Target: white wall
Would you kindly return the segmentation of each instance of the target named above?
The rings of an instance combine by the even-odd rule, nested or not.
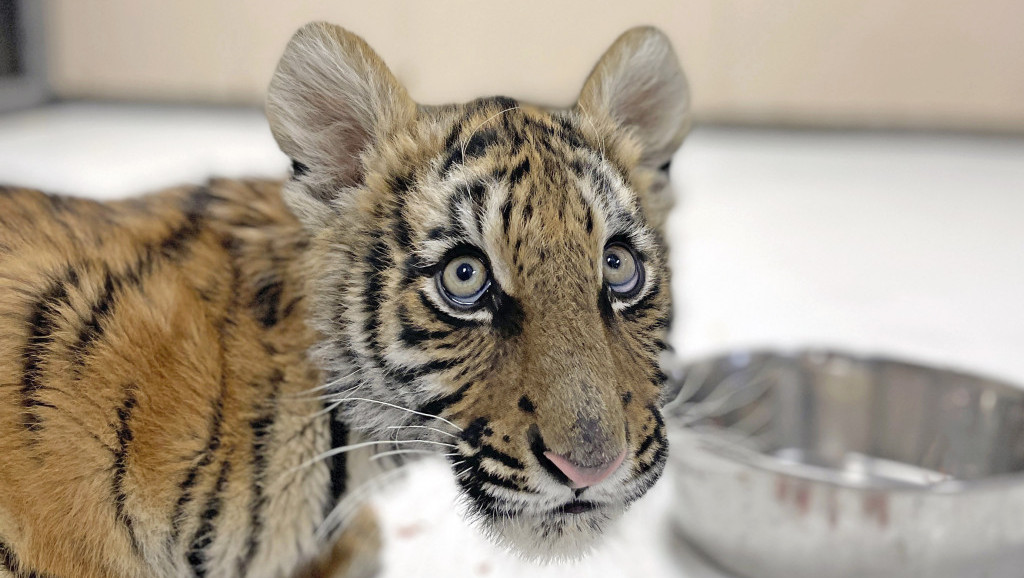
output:
[[[933,127],[1024,131],[1024,2],[1017,0],[638,0],[396,1],[338,0],[333,2],[256,0],[50,0],[49,7],[51,81],[60,95],[211,102],[259,102],[278,55],[292,31],[307,20],[322,19],[340,23],[367,38],[421,102],[440,103],[499,93],[547,104],[570,103],[592,64],[618,33],[635,24],[657,24],[671,35],[690,75],[699,119],[732,122]]]

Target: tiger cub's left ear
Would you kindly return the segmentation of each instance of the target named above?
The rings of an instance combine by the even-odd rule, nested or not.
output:
[[[358,36],[338,26],[315,21],[300,28],[289,42],[269,86],[266,110],[272,132],[280,148],[292,160],[296,178],[289,182],[285,190],[285,199],[296,214],[308,227],[315,229],[324,224],[348,192],[362,183],[364,174],[363,153],[415,118],[416,105],[379,56]]]
[[[655,168],[665,165],[679,147],[691,126],[689,86],[669,39],[663,32],[653,27],[636,27],[622,34],[604,54],[585,82],[577,106],[584,115],[606,115],[619,126],[631,131],[642,147],[640,162],[645,166]]]

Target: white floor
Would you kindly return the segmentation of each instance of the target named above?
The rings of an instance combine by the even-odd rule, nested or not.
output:
[[[883,353],[963,368],[1024,383],[1024,140],[925,136],[697,129],[672,165],[682,203],[670,221],[678,312],[675,342],[684,356],[692,357],[732,348],[828,346],[859,352]],[[285,166],[258,111],[223,109],[171,109],[74,103],[0,117],[0,182],[35,186],[52,191],[110,198],[210,176],[281,175]],[[676,576],[706,578],[721,576],[672,542],[664,512],[672,506],[671,484],[661,483],[637,505],[597,553],[582,563],[535,567],[493,548],[458,517],[454,489],[443,465],[425,464],[403,485],[378,499],[390,547],[385,560],[387,577],[426,576]]]

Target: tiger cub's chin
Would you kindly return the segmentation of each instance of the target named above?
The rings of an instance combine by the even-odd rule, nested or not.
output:
[[[617,504],[601,506],[585,513],[568,514],[558,510],[534,513],[524,513],[505,519],[488,520],[484,523],[484,533],[494,541],[527,559],[542,562],[561,560],[574,560],[584,557],[600,544],[606,529],[620,518],[625,510],[624,506]]]

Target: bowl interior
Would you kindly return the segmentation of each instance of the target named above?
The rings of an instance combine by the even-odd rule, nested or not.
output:
[[[790,355],[767,353],[740,353],[689,364],[672,382],[665,413],[672,424],[707,433],[741,444],[784,464],[827,471],[845,483],[870,485],[927,486],[951,480],[970,481],[1024,471],[1024,391],[1007,384],[956,372],[885,359],[865,359],[827,352],[807,352]]]

